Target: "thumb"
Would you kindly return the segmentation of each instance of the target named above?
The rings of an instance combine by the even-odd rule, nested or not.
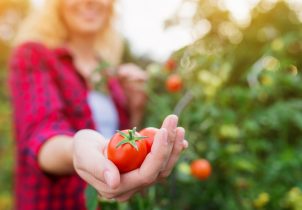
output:
[[[103,175],[105,182],[110,188],[114,189],[118,187],[120,183],[120,175],[119,171],[113,162],[104,157],[105,161],[103,172]]]
[[[84,130],[78,131],[74,137],[77,142],[75,147],[75,151],[79,164],[79,168],[89,174],[94,179],[98,181],[104,182],[111,188],[116,188],[120,183],[120,174],[116,166],[109,160],[105,157],[106,149],[106,141],[104,137],[99,133],[93,130],[86,129]]]

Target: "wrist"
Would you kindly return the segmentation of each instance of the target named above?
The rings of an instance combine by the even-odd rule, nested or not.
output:
[[[48,173],[56,175],[63,175],[70,174],[74,171],[73,162],[73,149],[72,144],[74,139],[68,136],[55,136],[45,142],[40,151],[38,155],[38,161],[40,166],[42,170]]]

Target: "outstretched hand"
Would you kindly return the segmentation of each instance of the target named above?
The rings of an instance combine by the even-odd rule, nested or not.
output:
[[[146,157],[140,168],[134,170],[120,175],[118,168],[106,157],[107,142],[102,135],[95,131],[91,130],[80,130],[75,136],[73,158],[74,167],[79,176],[96,189],[101,196],[110,199],[115,199],[119,201],[124,201],[128,199],[137,192],[155,183],[159,180],[169,176],[182,151],[188,146],[188,142],[184,138],[185,132],[183,128],[177,126],[178,118],[174,115],[169,115],[164,121],[161,128],[156,135],[150,152]]]

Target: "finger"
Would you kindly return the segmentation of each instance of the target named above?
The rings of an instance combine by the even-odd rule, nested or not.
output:
[[[161,128],[156,134],[154,138],[154,142],[153,142],[151,150],[146,157],[144,161],[139,170],[140,174],[144,176],[149,177],[148,179],[153,180],[155,180],[158,175],[163,168],[164,168],[166,163],[169,158],[170,152],[170,147],[168,137],[168,133],[166,129],[165,128]]]
[[[89,173],[87,171],[80,169],[78,169],[77,172],[78,175],[87,183],[94,187],[97,191],[99,195],[104,195],[103,191],[104,187],[105,186],[109,186],[105,183],[97,179]],[[110,187],[106,187],[108,188]]]
[[[189,144],[187,140],[183,140],[182,145],[183,143],[183,148],[186,149],[188,148]]]
[[[175,115],[168,115],[170,116],[166,117],[162,125],[162,128],[165,128],[167,130],[168,134],[168,154],[167,152],[168,157],[169,157],[173,149],[176,137],[176,130],[178,121],[178,117]],[[170,158],[167,158],[163,165],[163,168],[165,168],[167,163],[169,159]]]
[[[140,69],[136,69],[132,71],[129,74],[128,80],[131,81],[141,81],[143,82],[147,80],[148,79],[148,75],[142,70]]]
[[[118,170],[116,166],[109,160],[105,156],[105,148],[106,142],[103,136],[97,132],[92,130],[82,130],[77,133],[74,137],[76,141],[82,141],[78,144],[75,144],[77,148],[75,148],[76,157],[75,158],[75,166],[83,171],[85,171],[101,182],[105,182],[110,188],[115,188],[119,185],[120,181],[120,175]]]
[[[137,93],[145,93],[146,91],[145,86],[145,82],[141,81],[128,81],[126,85],[125,83],[125,88],[130,91],[135,91]],[[128,94],[132,94],[131,92]]]
[[[124,64],[119,67],[118,74],[119,77],[122,78],[129,80],[139,80],[146,81],[148,78],[148,76],[146,72],[141,69],[137,66],[133,64]]]
[[[108,199],[115,199],[123,201],[129,199],[132,195],[141,190],[142,190],[142,186],[138,187],[134,187],[134,186],[127,188],[123,187],[121,183],[120,187],[115,189],[108,187],[109,186],[105,183],[98,182],[98,183],[93,182],[91,185],[95,187],[99,194]],[[86,175],[86,177],[90,178],[90,175]]]
[[[175,129],[177,128],[178,118],[176,115],[170,115],[166,117],[162,125],[163,126],[161,127],[166,129],[168,133],[168,137],[169,143],[171,143],[170,147],[171,146],[173,146],[175,139]]]
[[[129,196],[128,200],[137,190],[132,190],[130,195],[130,192],[122,192],[116,191],[116,190],[111,188],[105,183],[101,182],[91,175],[85,171],[80,171],[79,173],[82,178],[84,177],[85,179],[90,181],[88,183],[95,188],[100,196],[107,199],[120,199],[121,201],[126,200],[127,200],[128,195]]]
[[[170,175],[171,171],[172,171],[174,166],[179,158],[180,155],[184,147],[183,148],[183,143],[185,134],[185,130],[183,128],[179,127],[176,131],[176,140],[172,151],[171,154],[170,158],[167,164],[165,169],[160,173],[160,177],[164,178]]]
[[[160,172],[163,167],[163,162],[165,162],[168,157],[168,147],[167,132],[165,128],[161,128],[157,133],[155,137],[153,145],[150,153],[146,157],[140,168],[121,175],[120,186],[116,189],[111,191],[111,193],[118,193],[116,192],[125,193],[132,190],[138,188],[142,188],[143,186],[147,186],[155,182]]]

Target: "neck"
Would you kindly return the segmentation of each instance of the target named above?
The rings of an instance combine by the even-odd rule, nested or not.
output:
[[[94,49],[95,39],[94,37],[80,36],[74,36],[70,38],[67,44],[68,47],[71,51],[74,56],[87,59],[90,59],[95,57],[95,51]]]

